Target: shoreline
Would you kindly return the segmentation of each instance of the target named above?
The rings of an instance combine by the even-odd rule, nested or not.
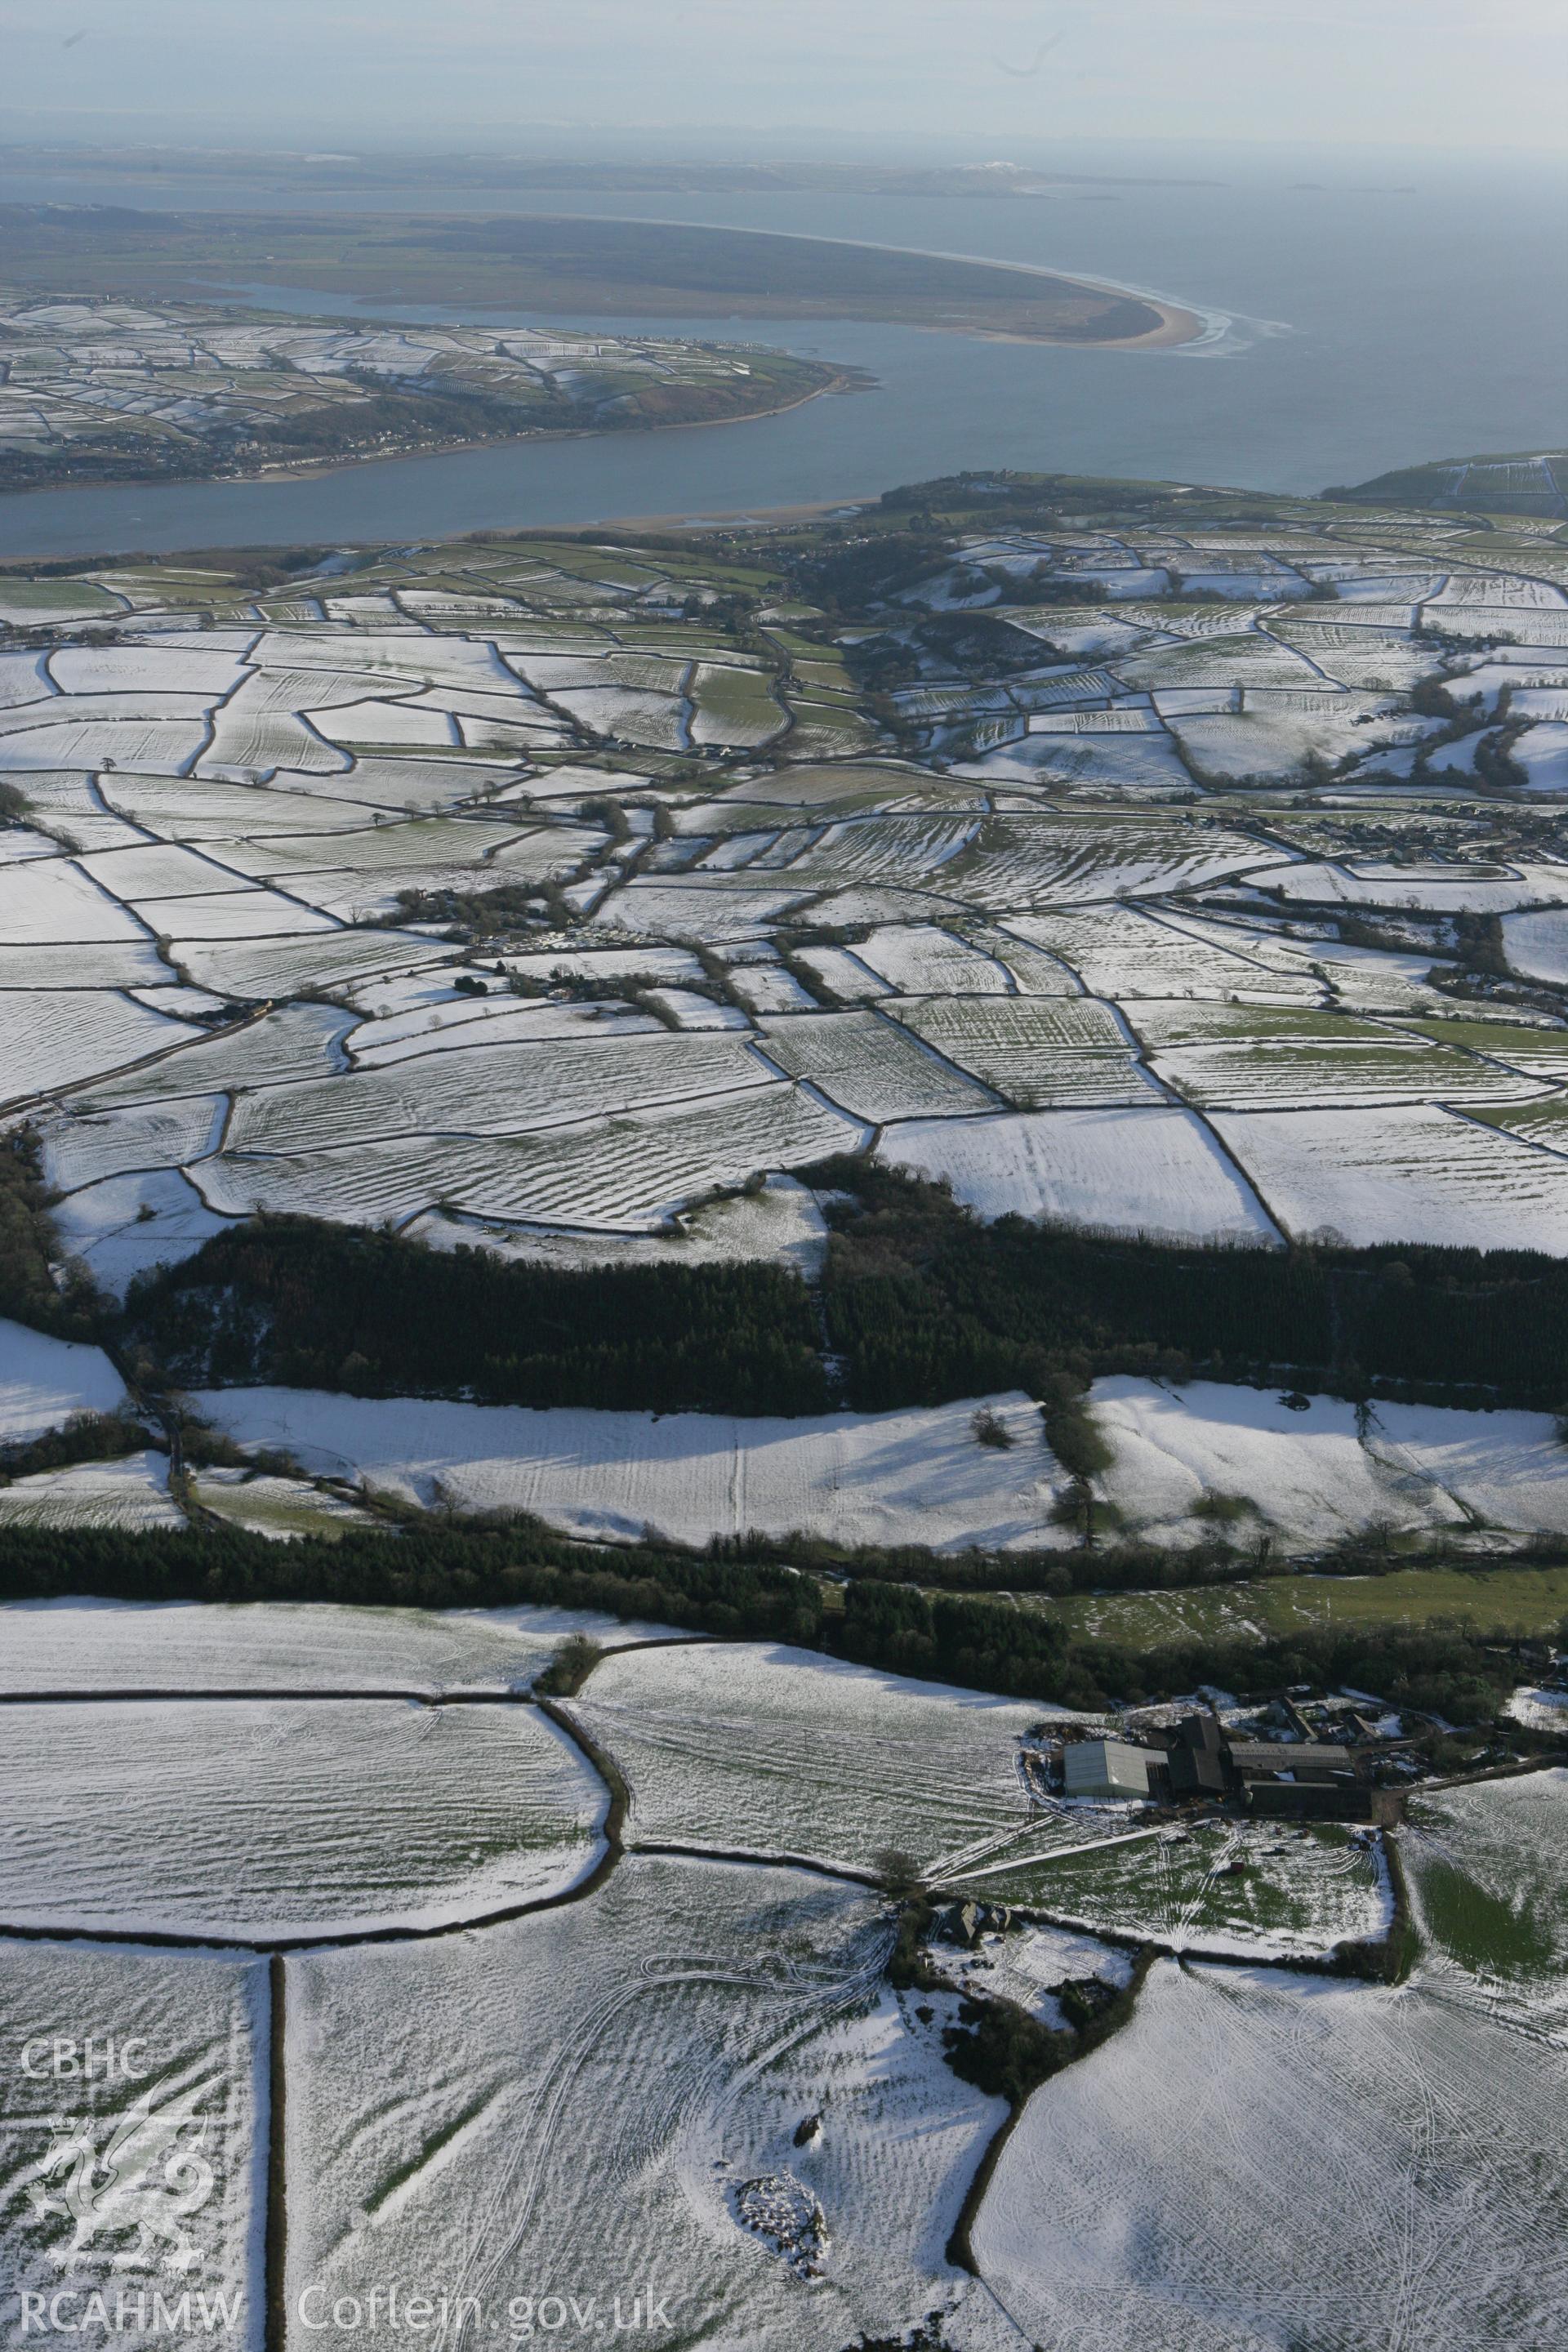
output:
[[[876,506],[882,493],[873,490],[862,494],[776,506],[704,509],[700,513],[684,512],[635,515],[610,515],[596,520],[591,528],[628,533],[684,530],[700,532],[711,529],[767,526],[805,522]],[[549,526],[537,526],[540,536],[550,536]]]
[[[468,436],[398,449],[369,448],[262,465],[242,471],[181,476],[135,475],[111,481],[69,478],[0,485],[0,503],[10,498],[83,491],[278,484],[324,478],[372,464],[397,464],[483,449],[620,438],[745,425],[790,413],[823,396],[878,389],[878,379],[852,366],[834,366],[827,380],[783,402],[724,416],[681,418],[632,425],[540,428],[532,431]],[[0,556],[0,572],[34,561],[53,559]]]
[[[986,341],[1100,351],[1134,351],[1178,348],[1199,341],[1207,331],[1207,323],[1200,313],[1160,298],[1142,294],[1131,297],[1159,314],[1159,323],[1153,328],[1133,337],[1091,338],[1062,334],[1014,332],[998,330],[971,329],[938,329],[934,331],[966,333]],[[1107,288],[1093,288],[1094,292],[1119,290]]]
[[[972,335],[977,339],[1047,344],[1058,348],[1130,350],[1174,347],[1204,339],[1213,320],[1192,307],[1132,286],[1086,276],[1055,267],[938,248],[902,246],[880,239],[813,236],[804,240],[794,232],[751,228],[746,235],[901,255],[921,260],[958,262],[983,270],[1010,273],[1025,278],[1044,278],[1088,295],[1135,300],[1157,313],[1159,324],[1139,336],[1094,338],[1041,332],[1023,334],[1005,330],[989,331],[969,325],[948,325],[939,320],[866,320],[862,313],[855,322],[902,324],[932,331]],[[687,229],[705,227],[706,224],[637,216],[645,225]],[[791,313],[775,312],[731,312],[734,317],[780,318]],[[599,215],[563,215],[551,216],[596,221]],[[805,306],[793,316],[816,317],[821,314]]]
[[[853,364],[815,361],[827,371],[827,380],[784,401],[724,416],[679,418],[617,427],[552,427],[468,435],[393,449],[363,448],[259,464],[239,470],[184,475],[132,474],[110,479],[68,477],[0,485],[0,500],[74,491],[106,492],[260,486],[324,479],[371,465],[392,464],[543,443],[613,438],[639,431],[657,434],[747,423],[788,414],[826,394],[879,388],[879,379]],[[1155,325],[1136,335],[1113,337],[991,328],[954,320],[876,321],[847,317],[845,324],[888,323],[983,342],[1137,352],[1186,349],[1213,339],[1218,314],[1206,313],[1142,288],[1066,273],[1058,268],[927,248],[879,245],[870,249],[961,262],[1027,278],[1044,278],[1087,295],[1132,300],[1154,314]],[[383,316],[373,297],[353,296],[353,312],[332,312],[333,295],[325,289],[304,289],[321,294],[323,320],[353,316],[365,326],[401,324],[395,313],[407,306],[391,302]],[[784,510],[761,509],[763,516],[822,512],[850,501],[840,499]],[[0,557],[0,571],[55,557],[40,552]],[[689,529],[691,518],[659,516],[644,521]],[[435,307],[483,313],[498,306],[479,302]],[[239,307],[267,314],[266,302],[253,298]],[[864,245],[867,240],[835,238],[815,240],[832,245]],[[731,319],[753,315],[761,324],[776,312],[729,313]]]
[[[1136,297],[1159,313],[1160,324],[1143,335],[1096,344],[1089,347],[1128,351],[1177,348],[1200,341],[1206,331],[1206,323],[1202,315],[1189,308],[1150,296]]]
[[[897,254],[921,260],[958,262],[982,270],[1009,273],[1026,278],[1043,278],[1088,295],[1135,300],[1158,314],[1158,325],[1138,336],[1094,338],[1048,332],[1030,333],[916,320],[877,320],[865,314],[846,314],[846,322],[902,324],[931,331],[971,335],[977,339],[1046,344],[1059,348],[1128,350],[1174,347],[1204,339],[1216,316],[1130,284],[1082,275],[1057,267],[937,248],[901,246],[881,239],[813,236],[803,239],[795,232],[750,228],[745,235]],[[730,312],[736,318],[820,317],[821,313],[805,306],[796,312]],[[708,224],[637,216],[647,225],[686,229],[705,227]],[[554,217],[597,221],[599,215],[561,215]]]

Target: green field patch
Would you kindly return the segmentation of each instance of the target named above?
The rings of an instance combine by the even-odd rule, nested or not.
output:
[[[1476,1108],[1469,1115],[1547,1150],[1568,1153],[1568,1094],[1541,1098],[1524,1105]]]
[[[1308,1629],[1361,1625],[1415,1626],[1436,1621],[1460,1621],[1483,1633],[1553,1634],[1568,1612],[1568,1566],[1414,1567],[1372,1576],[1300,1575],[1199,1589],[1078,1595],[1050,1605],[1075,1634],[1149,1648],[1188,1639],[1267,1641]]]
[[[788,749],[811,756],[847,754],[874,746],[879,730],[853,707],[793,694],[785,697],[795,722],[788,739]]]
[[[1421,1862],[1420,1879],[1424,1922],[1428,1932],[1458,1963],[1470,1970],[1528,1976],[1544,1971],[1555,1959],[1552,1934],[1539,1914],[1536,1897],[1529,1889],[1520,1889],[1513,1900],[1490,1891],[1458,1865],[1435,1853]]]
[[[1402,1845],[1429,1974],[1451,1998],[1524,2030],[1538,2040],[1562,2041],[1568,2018],[1568,1770],[1555,1769],[1413,1794]]]
[[[770,692],[768,678],[753,669],[700,663],[692,690],[696,711],[692,731],[694,740],[745,747],[760,745],[783,731],[789,720]]]
[[[1334,1011],[1206,1003],[1186,1000],[1130,1003],[1127,1016],[1154,1056],[1157,1071],[1191,1102],[1246,1107],[1319,1101],[1339,1104],[1353,1097],[1443,1099],[1518,1095],[1537,1082],[1491,1059],[1465,1049],[1471,1039],[1494,1039],[1504,1032],[1485,1024],[1406,1023],[1398,1027]]]
[[[984,1900],[1014,1902],[1101,1930],[1184,1947],[1237,1948],[1280,1957],[1321,1952],[1337,1942],[1380,1936],[1387,1927],[1388,1905],[1378,1860],[1367,1843],[1336,1823],[1300,1827],[1237,1822],[1210,1822],[1098,1845],[976,1878],[973,1890]]]
[[[1545,1079],[1568,1078],[1568,1029],[1530,1026],[1484,1019],[1451,1021],[1440,1018],[1402,1021],[1399,1026],[1440,1046],[1458,1048],[1503,1063],[1529,1076]]]

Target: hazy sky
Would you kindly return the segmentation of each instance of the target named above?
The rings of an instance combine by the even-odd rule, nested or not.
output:
[[[689,126],[737,133],[816,130],[848,154],[860,138],[913,152],[937,133],[981,159],[1066,136],[1213,138],[1511,149],[1560,145],[1568,96],[1568,5],[1558,0],[1103,0],[1058,6],[1024,0],[574,0],[562,7],[521,0],[0,0],[0,50],[7,65],[0,120],[8,136],[27,126],[49,135],[200,138],[236,132],[280,145],[376,143],[412,132],[433,143],[542,123],[605,126],[625,142]]]

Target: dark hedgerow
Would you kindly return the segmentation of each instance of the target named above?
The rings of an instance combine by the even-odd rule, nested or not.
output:
[[[1432,1711],[1452,1724],[1489,1723],[1520,1675],[1512,1652],[1459,1624],[1312,1628],[1261,1643],[1239,1637],[1189,1638],[1147,1650],[1079,1636],[1050,1614],[985,1596],[932,1594],[907,1585],[850,1583],[836,1610],[822,1580],[783,1566],[640,1546],[617,1551],[574,1543],[525,1519],[500,1525],[414,1521],[400,1532],[304,1538],[285,1545],[237,1528],[141,1531],[80,1528],[15,1528],[0,1533],[0,1601],[88,1594],[123,1600],[282,1601],[448,1609],[538,1604],[657,1622],[720,1639],[789,1643],[900,1675],[1088,1709],[1190,1692],[1202,1681],[1256,1694],[1301,1684],[1374,1689],[1392,1705]]]

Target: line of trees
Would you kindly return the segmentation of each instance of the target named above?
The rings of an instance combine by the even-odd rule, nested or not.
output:
[[[1083,1709],[1174,1696],[1208,1682],[1245,1692],[1348,1684],[1461,1724],[1491,1719],[1519,1675],[1509,1650],[1463,1626],[1344,1626],[1305,1630],[1272,1641],[1187,1637],[1147,1650],[1078,1636],[1052,1615],[991,1597],[935,1593],[880,1581],[853,1582],[840,1592],[779,1564],[647,1549],[615,1559],[525,1522],[497,1526],[412,1525],[401,1533],[350,1533],[335,1540],[312,1536],[285,1546],[237,1528],[140,1532],[88,1528],[16,1528],[0,1535],[0,1599],[47,1598],[83,1592],[126,1600],[280,1601],[448,1608],[542,1604],[658,1622],[722,1639],[782,1641],[902,1675]]]
[[[62,1287],[57,1287],[51,1269],[54,1244],[45,1209],[46,1191],[40,1174],[37,1145],[28,1134],[19,1130],[0,1139],[0,1314],[59,1337],[79,1339],[95,1338],[102,1319],[102,1307],[88,1283],[68,1278]]]
[[[599,1612],[624,1619],[648,1620],[721,1637],[812,1643],[822,1617],[818,1585],[775,1565],[721,1563],[696,1555],[644,1551],[614,1554],[565,1541],[525,1520],[499,1525],[416,1522],[402,1530],[347,1532],[340,1538],[309,1536],[285,1545],[234,1527],[141,1531],[89,1528],[11,1528],[0,1532],[0,1600],[53,1598],[83,1592],[121,1600],[246,1602],[266,1601],[441,1609],[531,1605]]]

